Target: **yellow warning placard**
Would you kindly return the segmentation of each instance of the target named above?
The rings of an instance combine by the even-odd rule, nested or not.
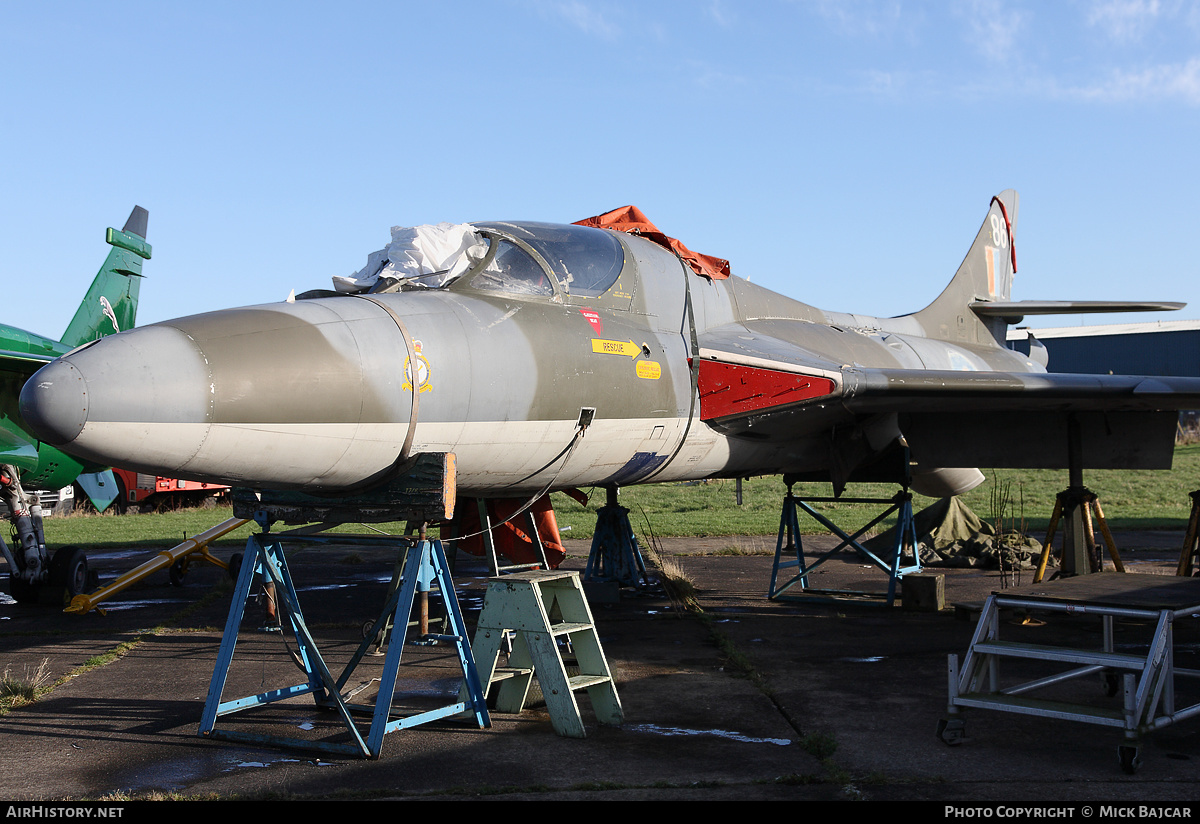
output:
[[[639,361],[636,366],[636,373],[639,378],[658,380],[661,375],[661,367],[658,362],[650,361]]]

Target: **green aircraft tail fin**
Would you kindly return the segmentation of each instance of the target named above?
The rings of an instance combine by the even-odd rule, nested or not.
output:
[[[61,342],[73,348],[106,335],[125,330],[134,326],[142,272],[142,261],[151,258],[151,246],[146,242],[148,211],[136,205],[121,231],[109,228],[105,240],[113,247],[62,337]]]
[[[982,317],[969,307],[974,302],[1008,302],[1016,267],[1016,260],[1013,242],[1017,223],[1018,196],[1015,190],[1007,190],[992,198],[987,216],[968,253],[950,283],[930,305],[911,316],[920,322],[927,336],[952,342],[1006,345],[1007,324],[1002,318]]]

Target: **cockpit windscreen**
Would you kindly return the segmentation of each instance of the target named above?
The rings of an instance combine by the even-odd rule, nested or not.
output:
[[[617,239],[604,230],[588,227],[530,222],[514,223],[474,223],[480,229],[491,228],[508,233],[524,241],[544,259],[566,291],[574,296],[599,296],[611,288],[621,273],[624,263],[624,249]]]

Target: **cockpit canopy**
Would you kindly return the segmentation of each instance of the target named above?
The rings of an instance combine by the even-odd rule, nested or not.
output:
[[[581,226],[528,222],[524,223],[479,223],[476,227],[497,246],[496,259],[516,268],[528,265],[517,262],[516,250],[533,254],[557,281],[562,291],[569,295],[593,297],[600,295],[612,287],[621,273],[625,261],[624,248],[614,235],[604,230]],[[472,281],[474,288],[486,288]],[[487,274],[486,264],[479,274]]]
[[[466,289],[525,296],[563,296],[594,297],[604,294],[617,282],[625,263],[625,248],[612,232],[590,227],[532,222],[489,222],[485,223],[392,228],[392,244],[369,257],[367,266],[351,277],[333,279],[338,293],[373,293],[427,289]]]

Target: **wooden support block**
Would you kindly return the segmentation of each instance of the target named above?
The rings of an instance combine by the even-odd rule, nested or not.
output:
[[[377,485],[360,491],[333,496],[321,496],[293,491],[234,488],[232,496],[235,515],[240,518],[252,519],[258,511],[266,511],[271,520],[291,524],[326,523],[372,523],[407,520],[417,522],[438,523],[452,520],[456,498],[456,462],[454,453],[420,453],[411,457],[394,475]]]
[[[901,580],[902,588],[902,607],[906,610],[936,612],[945,608],[944,574],[934,573],[917,573],[904,576]]]

